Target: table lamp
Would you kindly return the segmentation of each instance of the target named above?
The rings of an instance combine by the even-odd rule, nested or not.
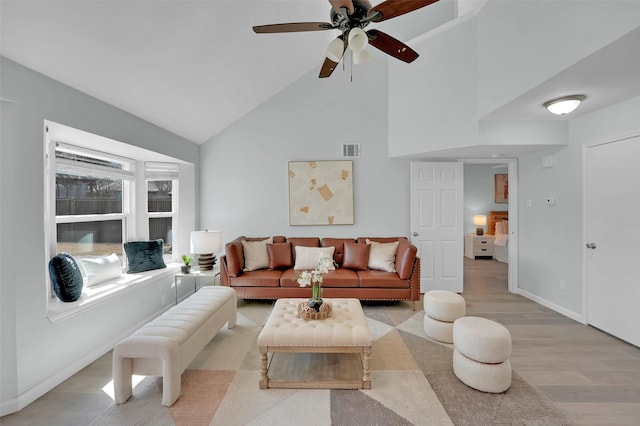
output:
[[[484,233],[484,227],[486,224],[486,215],[475,215],[474,218],[474,225],[476,225],[477,226],[476,233],[478,236],[482,236]]]
[[[191,253],[198,255],[198,265],[200,270],[212,270],[216,262],[216,258],[215,254],[221,250],[221,231],[191,231],[190,248]]]

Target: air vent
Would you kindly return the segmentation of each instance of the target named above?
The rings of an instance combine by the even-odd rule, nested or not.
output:
[[[360,144],[356,143],[352,143],[354,144],[342,144],[342,157],[345,158],[359,158],[360,156]]]

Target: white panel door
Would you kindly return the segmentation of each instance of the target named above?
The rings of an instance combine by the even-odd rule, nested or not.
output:
[[[640,250],[640,223],[638,219],[640,210],[640,136],[586,148],[585,174],[586,178],[586,215],[587,323],[640,347],[640,276],[639,272]]]
[[[411,211],[412,243],[418,247],[418,254],[421,259],[421,293],[436,289],[453,291],[460,293],[463,289],[463,163],[427,162],[411,162]]]

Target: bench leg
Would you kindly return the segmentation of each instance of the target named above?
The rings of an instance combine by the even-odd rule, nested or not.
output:
[[[159,336],[132,336],[117,345],[113,353],[114,392],[117,405],[127,401],[132,395],[131,377],[133,373],[133,359],[140,358],[160,359],[162,363],[163,390],[162,405],[171,406],[180,397],[181,387],[180,352],[178,344],[172,339]]]

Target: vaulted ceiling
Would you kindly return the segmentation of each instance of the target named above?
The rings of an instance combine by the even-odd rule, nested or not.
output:
[[[11,1],[1,0],[1,55],[197,143],[204,142],[306,73],[319,71],[327,44],[339,34],[337,30],[298,33],[257,35],[251,26],[283,22],[329,21],[331,7],[327,0],[257,1],[182,0],[154,1],[101,0]],[[377,24],[376,28],[387,32],[400,40],[406,41],[453,18],[455,1],[442,0],[437,3],[407,15]],[[375,59],[383,60],[383,54],[371,51]]]
[[[231,1],[209,0],[137,0],[46,0],[40,1],[0,0],[0,51],[3,56],[197,143],[203,143],[307,73],[318,73],[326,46],[337,34],[336,30],[298,33],[256,35],[251,26],[271,23],[309,21],[329,21],[330,6],[327,0],[235,0]],[[492,120],[511,119],[540,119],[540,98],[573,85],[601,94],[599,100],[590,104],[582,113],[640,94],[640,30],[584,60],[483,118]],[[412,13],[374,25],[378,28],[411,45],[411,40],[454,19],[463,2],[456,0],[441,0],[436,3]],[[386,60],[386,56],[370,48],[374,60]],[[463,3],[479,5],[481,0],[467,0]]]

